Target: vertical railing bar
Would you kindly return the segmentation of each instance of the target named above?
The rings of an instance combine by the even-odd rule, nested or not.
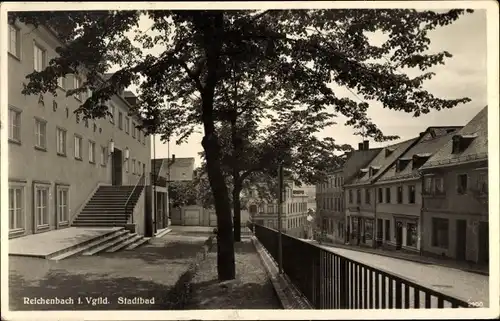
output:
[[[354,272],[353,263],[349,261],[349,279],[350,277],[349,284],[349,298],[350,296],[349,303],[349,309],[354,309],[354,289],[355,291],[354,282]]]
[[[400,279],[396,279],[395,282],[396,289],[395,294],[395,298],[396,302],[395,307],[397,309],[401,309],[402,307],[402,283]]]
[[[380,307],[380,274],[376,271],[374,271],[375,277],[375,309],[379,309]]]
[[[392,277],[388,277],[388,292],[389,290],[388,297],[388,307],[389,309],[393,309],[394,307],[394,295],[393,290],[394,292],[393,283],[393,279]]]
[[[366,309],[368,308],[368,290],[369,292],[368,283],[368,269],[364,267],[363,268],[363,308]]]
[[[414,288],[414,309],[420,309],[420,290],[416,288]]]
[[[410,286],[407,284],[404,285],[405,289],[404,293],[405,299],[405,303],[404,307],[405,309],[409,309],[410,307]]]
[[[431,308],[431,295],[427,292],[425,292],[425,308],[427,309]]]
[[[359,309],[359,302],[358,298],[359,292],[359,281],[358,279],[359,275],[358,273],[359,269],[359,265],[355,263],[354,264],[354,280],[355,284],[354,289],[354,307],[355,309]]]
[[[382,274],[381,277],[382,278],[381,283],[381,294],[382,302],[381,307],[382,309],[386,309],[387,308],[387,304],[386,300],[387,296],[386,283],[386,276]]]
[[[374,292],[373,283],[373,272],[370,268],[368,271],[369,275],[368,280],[368,300],[369,304],[368,308],[371,309],[373,309],[373,290]]]
[[[444,301],[442,297],[440,296],[437,297],[438,303],[438,308],[442,309],[443,307],[444,309]]]

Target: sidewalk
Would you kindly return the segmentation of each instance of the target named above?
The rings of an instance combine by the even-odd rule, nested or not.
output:
[[[465,262],[452,261],[451,259],[444,259],[422,256],[415,254],[378,248],[377,249],[354,245],[349,245],[333,242],[324,242],[323,240],[322,245],[340,248],[357,251],[389,257],[425,264],[431,264],[451,268],[458,269],[466,272],[475,273],[483,275],[489,275],[489,268],[486,266],[480,266]],[[317,240],[312,242],[317,243]]]

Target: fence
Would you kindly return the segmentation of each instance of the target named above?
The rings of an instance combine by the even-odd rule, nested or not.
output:
[[[284,234],[282,234],[282,244],[283,270],[294,285],[309,301],[314,308],[319,309],[392,309],[451,308],[470,307],[468,303],[461,300],[422,286],[411,281],[378,269],[347,258],[341,255],[325,250],[320,247]],[[257,238],[273,258],[277,262],[278,252],[278,231],[258,225],[254,225],[253,229]]]

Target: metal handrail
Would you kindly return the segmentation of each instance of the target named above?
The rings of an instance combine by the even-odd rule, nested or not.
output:
[[[288,278],[302,293],[315,309],[379,309],[423,308],[427,309],[432,308],[432,301],[437,301],[437,308],[445,308],[445,302],[453,308],[463,308],[474,307],[464,300],[432,289],[419,284],[401,275],[362,263],[321,247],[285,234],[283,236],[284,246],[283,269]],[[277,245],[277,231],[257,224],[253,224],[253,230],[256,237],[271,256],[276,261],[278,252]]]
[[[136,190],[138,186],[144,186],[144,184],[140,185],[141,181],[144,181],[145,177],[145,174],[143,173],[137,182],[134,186],[134,187],[127,200],[124,209],[126,215],[127,213],[128,207],[130,203],[130,201]],[[132,223],[134,223],[133,220],[133,214],[132,217]]]

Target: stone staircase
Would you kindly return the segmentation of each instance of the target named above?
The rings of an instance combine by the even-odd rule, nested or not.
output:
[[[122,227],[117,230],[106,233],[101,236],[92,239],[61,250],[50,255],[46,259],[57,261],[78,255],[89,256],[101,253],[111,253],[123,250],[132,250],[148,242],[151,239],[133,233]]]
[[[100,186],[87,204],[74,220],[71,226],[80,227],[99,227],[122,226],[126,226],[128,219],[132,213],[143,190],[144,186],[137,185],[134,190],[134,186]]]

